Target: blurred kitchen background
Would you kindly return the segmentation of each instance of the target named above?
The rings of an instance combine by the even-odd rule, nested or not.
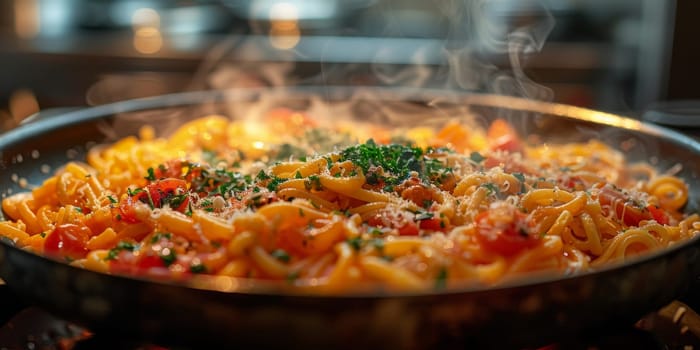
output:
[[[522,76],[544,87],[554,101],[637,115],[654,101],[700,97],[698,57],[696,23],[700,2],[687,0],[471,0],[482,11],[468,20],[486,23],[480,34],[503,39],[505,28],[533,27],[539,37],[515,57],[498,42],[492,47],[472,34],[455,35],[456,31],[472,27],[455,26],[455,19],[470,9],[453,5],[461,1],[387,0],[221,0],[217,1],[133,0],[4,0],[0,2],[0,119],[6,126],[40,109],[100,104],[129,98],[196,89],[307,83],[372,85],[411,84],[415,86],[446,88],[451,65],[462,56],[444,54],[467,51],[481,63],[512,73],[514,57],[523,68]],[[470,87],[484,91],[484,84]]]

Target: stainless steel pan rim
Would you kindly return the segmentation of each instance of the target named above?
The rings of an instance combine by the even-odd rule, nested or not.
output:
[[[674,142],[690,151],[700,155],[700,142],[671,129],[612,114],[574,106],[530,100],[522,98],[498,95],[467,93],[457,91],[403,88],[351,87],[342,86],[308,87],[258,88],[187,92],[118,102],[69,112],[46,119],[25,121],[21,126],[0,136],[0,152],[10,145],[36,135],[102,118],[106,116],[151,109],[195,105],[203,102],[240,101],[266,96],[304,97],[310,94],[325,96],[332,99],[362,91],[364,96],[371,95],[381,101],[440,101],[475,106],[493,107],[547,114],[625,129],[637,131],[650,137],[661,137]],[[530,274],[493,286],[470,286],[430,291],[430,295],[460,294],[531,286],[603,273],[623,268],[631,268],[698,243],[699,237],[695,237],[686,242],[623,262],[613,263],[593,271],[568,274],[547,272]],[[283,294],[299,296],[305,295],[289,288],[273,284],[230,277],[234,282],[235,288],[221,289],[221,277],[195,276],[185,281],[170,281],[146,279],[130,276],[111,276],[117,278],[142,280],[153,283],[173,285],[205,290],[264,295],[276,295]],[[360,298],[407,297],[425,296],[425,292],[372,292],[355,292],[324,295],[323,298],[339,298],[356,297]],[[8,249],[17,249],[4,241],[0,241]]]

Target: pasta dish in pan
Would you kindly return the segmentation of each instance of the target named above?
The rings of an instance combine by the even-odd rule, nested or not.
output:
[[[401,290],[443,288],[466,283],[493,285],[529,272],[555,270],[563,273],[586,271],[645,252],[662,249],[697,234],[700,216],[681,213],[689,195],[686,183],[671,172],[660,172],[647,163],[628,163],[622,153],[597,140],[580,143],[529,145],[503,120],[495,120],[485,131],[453,121],[437,129],[418,127],[394,131],[370,125],[340,123],[328,129],[302,113],[276,109],[261,123],[234,121],[215,115],[188,122],[168,137],[156,137],[152,128],[144,127],[139,135],[89,149],[85,162],[69,162],[32,190],[3,198],[2,207],[8,220],[0,223],[0,235],[18,247],[88,269],[108,273],[179,279],[196,273],[268,280],[329,292],[354,289],[369,285]]]

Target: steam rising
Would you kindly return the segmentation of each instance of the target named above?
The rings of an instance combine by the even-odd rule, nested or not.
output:
[[[190,87],[198,91],[203,88],[224,89],[272,86],[276,87],[306,85],[322,86],[339,85],[366,85],[363,77],[371,76],[375,79],[366,82],[371,86],[377,81],[386,86],[397,87],[432,88],[490,93],[526,97],[539,100],[552,100],[552,91],[530,79],[523,68],[528,58],[541,50],[554,25],[554,20],[542,0],[447,0],[427,3],[418,6],[436,6],[441,23],[447,23],[447,34],[439,51],[445,63],[437,68],[427,59],[434,53],[418,46],[411,54],[409,65],[389,64],[387,57],[397,54],[391,48],[379,49],[370,64],[343,64],[321,61],[319,75],[302,78],[295,74],[294,56],[300,54],[292,49],[278,52],[292,59],[283,62],[265,63],[256,60],[245,62],[227,59],[229,54],[245,52],[250,57],[256,56],[265,57],[265,50],[233,39],[227,39],[214,48],[205,58]],[[356,117],[376,122],[385,122],[405,117],[412,108],[406,103],[389,103],[360,89],[348,99],[349,103],[328,105],[321,89],[321,93],[311,98],[307,95],[307,105],[301,107],[316,117],[324,115]],[[255,119],[274,106],[274,99],[262,95],[245,108],[240,102],[227,107],[227,110],[211,110],[207,112]],[[382,16],[386,16],[386,29],[382,36],[401,38],[401,27],[395,23],[402,17],[394,13],[403,4],[394,0],[377,1]],[[166,135],[190,116],[175,111],[168,116],[145,113],[135,113],[129,120],[157,119]],[[456,112],[442,110],[440,101],[434,100],[431,104],[437,114],[448,115]],[[260,31],[252,34],[267,35],[266,29],[257,22],[252,22],[252,29]],[[466,108],[456,113],[469,114]]]
[[[458,1],[454,0],[441,8],[450,25],[450,35],[445,48],[450,70],[448,86],[474,91],[480,91],[545,100],[550,100],[552,96],[551,90],[535,83],[527,77],[523,69],[524,62],[528,56],[541,50],[554,25],[554,19],[540,0],[474,0]],[[495,61],[505,55],[507,67],[499,67]]]
[[[437,70],[428,59],[433,48],[417,47],[411,54],[408,65],[385,63],[398,53],[390,47],[382,48],[377,51],[369,65],[346,63],[337,63],[321,58],[319,75],[299,79],[293,75],[293,64],[263,64],[257,61],[247,64],[225,62],[226,53],[256,50],[263,58],[266,54],[258,48],[224,42],[212,51],[203,64],[198,76],[206,75],[207,86],[218,89],[249,86],[257,83],[265,86],[306,85],[362,85],[362,81],[352,81],[368,74],[385,86],[437,88],[483,92],[525,97],[541,100],[551,100],[553,91],[529,79],[524,70],[527,59],[541,50],[554,26],[554,20],[542,0],[451,0],[432,2],[425,4],[406,3],[393,0],[377,1],[374,11],[378,12],[386,27],[377,36],[403,39],[405,27],[414,25],[409,12],[417,10],[409,7],[424,6],[419,11],[432,12],[448,30],[443,42],[440,55],[445,63]],[[266,28],[260,25],[259,14],[251,23],[254,33],[263,37],[268,34]],[[291,59],[302,54],[291,49],[276,52]],[[425,27],[429,29],[430,25],[423,23]]]

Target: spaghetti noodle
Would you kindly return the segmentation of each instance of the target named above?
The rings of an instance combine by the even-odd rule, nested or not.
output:
[[[204,274],[271,280],[333,292],[370,284],[399,290],[447,287],[464,283],[493,284],[534,271],[586,271],[645,252],[662,249],[695,235],[700,227],[700,216],[681,213],[688,196],[687,184],[673,174],[660,173],[648,164],[628,164],[621,153],[598,141],[528,147],[505,121],[497,120],[483,133],[452,121],[439,130],[416,128],[406,130],[398,141],[389,130],[351,125],[328,131],[301,113],[277,111],[264,125],[212,116],[189,122],[168,138],[157,137],[151,128],[144,126],[140,135],[89,150],[86,163],[70,162],[32,191],[5,197],[1,205],[9,220],[0,222],[0,234],[22,248],[100,272],[170,278]]]

